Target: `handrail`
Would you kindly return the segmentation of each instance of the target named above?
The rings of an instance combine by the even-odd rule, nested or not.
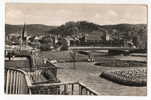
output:
[[[39,91],[44,91],[42,90],[44,89],[42,88],[45,87],[43,88],[47,90],[44,90],[45,91],[48,91],[48,92],[46,92],[46,94],[50,94],[49,93],[49,90],[48,88],[53,88],[53,87],[57,87],[55,89],[57,90],[55,91],[59,91],[57,89],[61,89],[59,88],[63,87],[63,92],[64,90],[65,94],[68,89],[67,86],[72,86],[71,91],[72,95],[75,93],[72,93],[78,90],[77,89],[79,89],[79,95],[99,95],[99,93],[93,90],[88,87],[83,83],[78,81],[79,82],[71,82],[55,83],[32,83],[32,82],[28,74],[29,73],[27,73],[24,71],[20,69],[9,68],[5,68],[8,70],[12,70],[17,71],[23,74],[25,78],[25,79],[28,89],[29,94],[31,94],[35,92],[36,93],[42,93]],[[78,86],[79,88],[76,89],[77,90],[74,90],[75,88],[74,89],[75,86],[74,85]],[[60,91],[59,93],[57,92],[55,92],[59,94],[57,95],[60,95]],[[85,90],[85,92],[82,91]],[[47,87],[48,87],[47,89],[46,86]]]
[[[19,72],[23,74],[25,78],[25,80],[27,84],[29,92],[30,95],[31,93],[29,86],[32,86],[31,82],[26,72],[20,69],[9,68],[5,68],[5,70],[11,70]]]
[[[80,82],[66,82],[62,83],[49,83],[41,84],[37,84],[33,83],[31,86],[31,88],[38,87],[36,86],[41,87],[47,86],[46,87],[52,86],[63,85],[67,84],[65,85],[69,84],[68,85],[74,84],[78,84]]]
[[[93,93],[95,95],[99,95],[99,93],[92,89],[91,89],[84,84],[85,83],[79,82],[77,83],[82,86]]]
[[[66,82],[62,83],[50,83],[40,84],[36,83],[38,84],[34,83],[30,86],[31,90],[33,88],[40,87],[38,88],[43,87],[51,87],[56,86],[69,85],[77,85],[75,84],[80,85],[78,86],[82,88],[82,89],[86,89],[86,91],[87,91],[91,94],[95,95],[99,95],[99,93],[94,90],[91,89],[84,84],[85,83],[79,82]],[[79,95],[84,95],[82,93]],[[79,91],[80,91],[80,90],[79,89]],[[82,91],[83,90],[81,90],[81,91]]]

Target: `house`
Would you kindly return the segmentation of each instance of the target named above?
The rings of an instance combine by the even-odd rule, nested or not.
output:
[[[85,42],[94,42],[92,43],[99,42],[101,39],[101,37],[97,35],[92,34],[91,36],[91,34],[85,37]]]
[[[85,42],[93,42],[94,43],[106,40],[106,33],[103,31],[94,31],[89,34],[86,34],[85,37]]]
[[[111,40],[111,36],[107,33],[106,34],[106,41],[110,41]]]
[[[71,45],[71,41],[75,41],[74,40],[72,37],[68,36],[64,38],[66,40],[67,44],[67,46],[70,46]]]
[[[9,43],[11,45],[19,45],[20,41],[19,38],[20,40],[20,34],[14,33],[12,33],[6,36],[6,41],[5,39],[6,43]]]

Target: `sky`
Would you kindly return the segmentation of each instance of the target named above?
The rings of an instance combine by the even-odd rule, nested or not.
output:
[[[122,5],[96,4],[54,4],[30,3],[7,3],[5,6],[5,23],[8,24],[16,24],[14,25],[20,24],[24,24],[24,22],[27,24],[40,24],[51,25],[56,26],[64,24],[69,21],[86,21],[95,23],[100,25],[115,24],[125,23],[132,24],[147,24],[147,9],[146,5],[136,5],[132,4],[126,5]]]

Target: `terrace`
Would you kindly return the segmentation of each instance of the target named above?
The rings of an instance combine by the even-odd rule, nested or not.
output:
[[[39,55],[34,54],[31,56],[29,56],[27,52],[25,55],[25,53],[23,54],[20,52],[15,53],[15,51],[11,59],[8,60],[6,54],[6,60],[5,58],[6,63],[5,72],[5,93],[8,94],[42,94],[61,95],[98,95],[98,93],[89,88],[85,85],[82,83],[78,81],[74,81],[70,82],[71,81],[65,82],[60,82],[60,81],[57,77],[57,68],[47,60],[44,62],[43,58],[40,58]],[[19,64],[15,64],[19,62],[21,63]]]
[[[5,79],[5,93],[8,94],[44,94],[61,95],[98,95],[98,93],[97,93],[83,84],[84,83],[79,82],[75,82],[59,83],[52,83],[44,81],[38,83],[36,78],[32,79],[30,73],[28,73],[22,70],[18,69],[16,69],[6,68],[5,71],[6,76]],[[41,76],[40,74],[38,75],[35,72],[33,76],[37,77],[38,76]],[[42,76],[41,78],[40,80],[43,80]],[[39,78],[41,77],[38,77],[38,79],[39,81]],[[35,80],[37,81],[32,81]]]
[[[142,69],[142,66],[134,66],[133,68],[129,67],[125,67],[117,66],[99,66],[93,65],[96,63],[94,62],[85,62],[86,59],[88,59],[88,56],[79,54],[76,55],[77,59],[76,66],[77,67],[73,68],[73,63],[69,61],[72,59],[70,55],[70,51],[65,51],[61,52],[59,51],[53,52],[42,52],[38,55],[34,55],[32,58],[34,63],[31,72],[29,70],[25,72],[24,68],[18,67],[20,71],[24,71],[23,75],[14,74],[14,73],[18,73],[18,69],[6,68],[5,77],[6,75],[5,93],[10,94],[41,94],[62,95],[146,95],[146,86],[142,87],[132,87],[121,85],[99,77],[100,74],[107,71],[114,70],[116,71],[117,69],[121,70],[138,69],[138,68]],[[115,57],[98,57],[98,56],[94,58],[99,62],[102,61],[109,61],[115,59]],[[44,57],[49,58],[49,60],[57,59],[57,62],[54,67],[54,65],[48,62],[47,64],[42,64],[43,62],[44,61],[40,59],[43,59]],[[13,84],[19,84],[21,83],[16,80],[22,80],[22,82],[26,85],[24,85],[17,87]],[[54,72],[57,67],[57,74],[52,73]],[[19,79],[15,76],[19,76],[19,77],[23,76],[23,78]],[[18,89],[21,87],[26,87],[26,89],[20,89],[22,90]],[[125,56],[124,55],[122,59],[126,60]],[[143,68],[147,68],[145,64]],[[15,72],[10,72],[15,69]],[[10,78],[11,75],[14,78]],[[48,76],[53,76],[51,77],[46,77]],[[116,57],[117,60],[119,58],[117,57]],[[18,82],[19,83],[14,83],[14,82]],[[61,84],[60,82],[59,80],[61,80]],[[54,78],[57,77],[58,79]],[[134,58],[136,58],[135,55]],[[47,70],[50,69],[49,71]],[[26,83],[29,82],[28,84]],[[14,85],[9,85],[12,84]]]

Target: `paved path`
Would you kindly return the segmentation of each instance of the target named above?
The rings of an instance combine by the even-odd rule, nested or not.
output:
[[[56,65],[61,68],[58,71],[58,76],[57,76],[62,82],[75,81],[80,81],[87,85],[89,87],[100,93],[102,95],[112,95],[119,96],[117,95],[131,96],[129,95],[138,96],[143,96],[147,94],[146,91],[147,90],[146,87],[133,87],[121,85],[114,83],[105,79],[99,77],[100,73],[107,70],[124,69],[129,69],[127,68],[122,68],[110,67],[96,66],[92,64],[94,63],[80,62],[78,63],[76,63],[76,69],[73,69],[73,63],[60,63]]]

